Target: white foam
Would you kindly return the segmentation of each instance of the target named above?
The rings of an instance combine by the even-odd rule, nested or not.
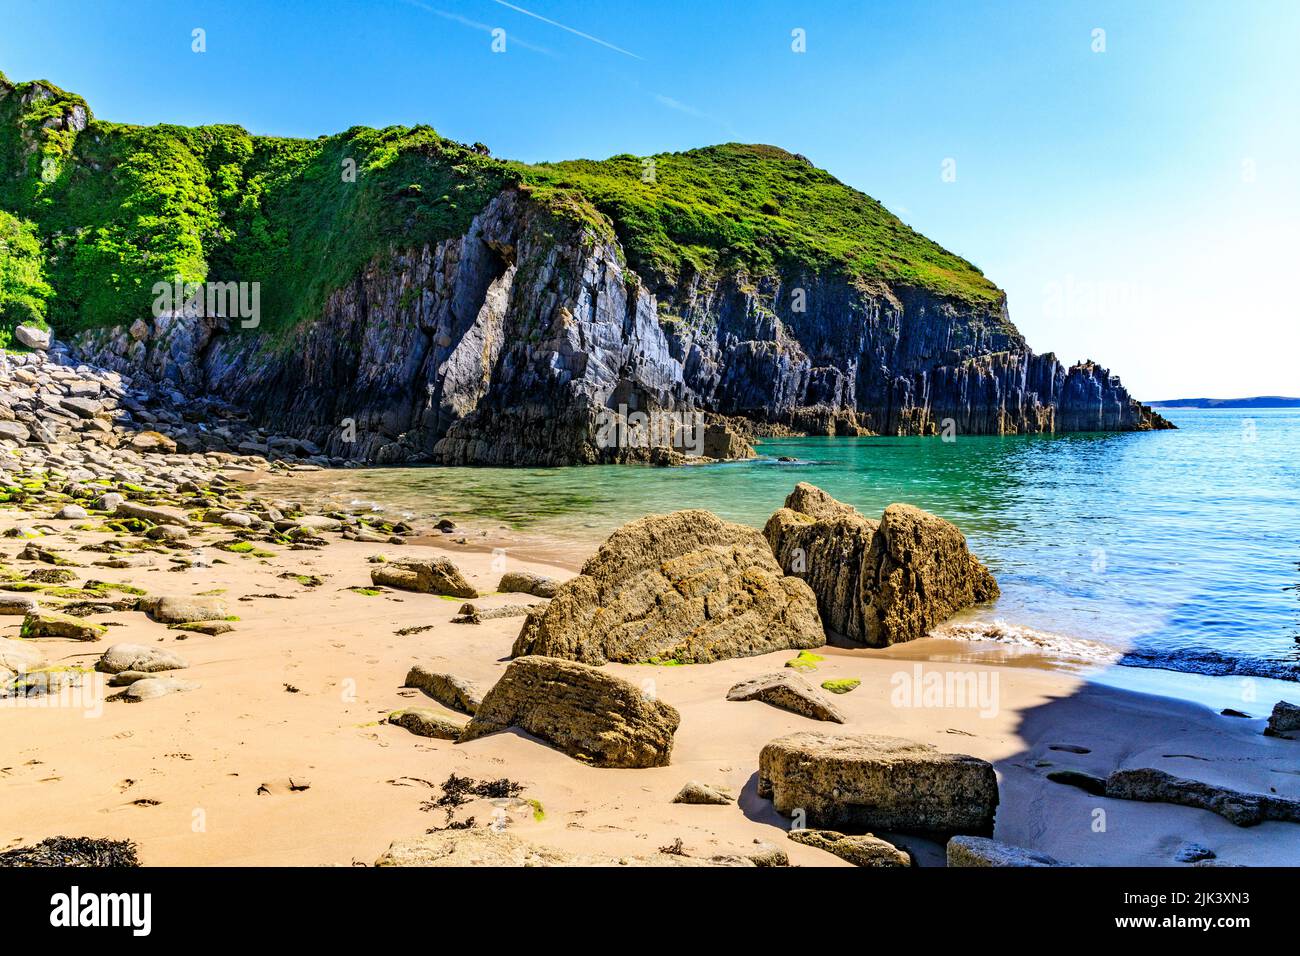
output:
[[[948,623],[932,630],[929,635],[936,638],[998,643],[1041,653],[1052,658],[1098,664],[1115,664],[1123,656],[1120,650],[1098,642],[1044,631],[1023,625],[1016,625],[1000,620],[990,622]]]

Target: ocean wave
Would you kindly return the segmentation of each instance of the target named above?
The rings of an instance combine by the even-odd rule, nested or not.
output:
[[[1023,625],[1017,625],[1000,620],[991,622],[953,623],[942,625],[930,632],[931,637],[996,643],[1034,651],[1059,659],[1086,663],[1107,664],[1118,663],[1124,652],[1099,642],[1044,631]]]
[[[1058,634],[999,620],[991,622],[953,623],[942,625],[929,633],[936,638],[996,643],[1039,653],[1058,660],[1101,665],[1115,665],[1159,669],[1213,676],[1259,677],[1300,683],[1300,661],[1236,657],[1218,652],[1175,649],[1163,651],[1123,650],[1095,641]]]

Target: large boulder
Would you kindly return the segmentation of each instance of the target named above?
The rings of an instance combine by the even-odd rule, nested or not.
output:
[[[800,732],[773,740],[760,751],[758,795],[771,798],[777,811],[788,815],[802,810],[806,826],[858,832],[877,830],[939,834],[990,834],[999,797],[993,765],[975,757],[941,752],[932,746],[896,737]]]
[[[825,641],[813,593],[803,581],[783,574],[763,536],[754,529],[723,521],[708,511],[692,510],[638,519],[616,530],[585,564],[580,575],[562,584],[545,610],[528,617],[515,644],[514,656],[533,654],[567,658],[593,664],[671,660],[699,663],[767,653],[775,650],[821,646]]]
[[[371,571],[372,582],[376,585],[423,593],[468,598],[478,598],[478,592],[464,577],[454,563],[444,557],[427,560],[407,560],[381,565]]]
[[[44,351],[50,348],[51,336],[49,331],[33,325],[21,324],[14,328],[14,338],[22,345],[30,349]]]
[[[1265,731],[1265,735],[1276,736],[1282,736],[1294,732],[1300,732],[1300,706],[1286,701],[1278,701],[1272,711]]]
[[[592,666],[551,657],[529,656],[513,660],[498,683],[487,693],[460,738],[461,743],[516,726],[548,742],[569,755],[599,767],[643,768],[668,765],[680,716],[674,708],[643,693],[641,689],[627,681]]]
[[[782,568],[808,582],[817,598],[820,615],[828,630],[851,641],[870,646],[884,646],[921,637],[960,609],[996,598],[1000,592],[992,574],[969,552],[965,538],[956,526],[932,514],[906,504],[891,504],[877,523],[814,486],[801,482],[767,523],[764,533]]]

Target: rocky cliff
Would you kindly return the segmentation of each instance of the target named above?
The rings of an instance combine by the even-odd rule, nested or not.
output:
[[[722,458],[737,448],[727,420],[749,431],[908,435],[1126,430],[1170,427],[1093,362],[1065,368],[1052,354],[1034,354],[1009,319],[1004,295],[969,264],[909,230],[880,206],[798,157],[770,147],[727,146],[659,157],[657,178],[643,181],[636,158],[538,167],[501,163],[426,130],[350,132],[317,145],[294,143],[296,167],[282,158],[290,147],[226,128],[189,131],[165,153],[209,209],[201,279],[267,283],[268,310],[256,324],[222,314],[148,310],[126,294],[107,304],[88,292],[109,246],[81,249],[87,234],[47,211],[56,199],[75,200],[106,176],[93,214],[121,216],[149,182],[123,179],[127,165],[164,155],[163,147],[137,130],[90,120],[80,99],[0,84],[0,102],[40,103],[40,126],[15,113],[9,172],[0,166],[0,202],[34,218],[50,247],[58,331],[89,361],[243,405],[265,429],[319,444],[329,456],[362,461],[513,465],[655,460],[654,444]],[[123,239],[146,247],[136,288],[151,277],[146,267],[180,242],[170,234],[142,239],[124,226]],[[359,186],[320,181],[338,158],[364,152]],[[26,187],[41,148],[55,150],[59,173]],[[647,417],[652,431],[662,418],[676,431],[638,442]],[[217,173],[241,181],[245,192],[213,185]],[[38,132],[50,130],[62,136],[46,148]]]

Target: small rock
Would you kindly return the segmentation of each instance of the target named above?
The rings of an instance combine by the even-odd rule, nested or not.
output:
[[[136,702],[158,698],[179,692],[186,692],[201,687],[197,683],[176,678],[149,676],[131,683],[117,698],[129,702]]]
[[[681,789],[671,802],[679,804],[706,805],[725,805],[733,803],[733,798],[721,790],[695,781],[689,781]]]
[[[85,508],[74,504],[67,504],[53,517],[63,520],[83,520],[89,517],[88,513]]]
[[[1184,863],[1194,863],[1204,860],[1214,859],[1217,855],[1214,851],[1201,844],[1193,842],[1186,842],[1175,852],[1175,860]]]
[[[376,567],[370,572],[373,584],[403,590],[473,599],[478,597],[478,592],[464,577],[455,564],[444,557],[428,560],[404,560]]]
[[[225,602],[216,596],[160,596],[141,598],[139,608],[151,618],[162,623],[172,624],[189,623],[224,619],[230,616]]]
[[[1045,854],[1013,846],[986,838],[971,836],[955,836],[948,841],[946,853],[948,867],[1056,867],[1069,865]]]
[[[451,674],[439,672],[425,665],[414,665],[407,674],[404,686],[418,689],[434,700],[446,707],[472,715],[476,712],[482,701],[482,692],[474,683]]]
[[[558,579],[528,571],[514,571],[503,574],[497,589],[501,593],[524,593],[543,598],[553,598],[560,584]]]

